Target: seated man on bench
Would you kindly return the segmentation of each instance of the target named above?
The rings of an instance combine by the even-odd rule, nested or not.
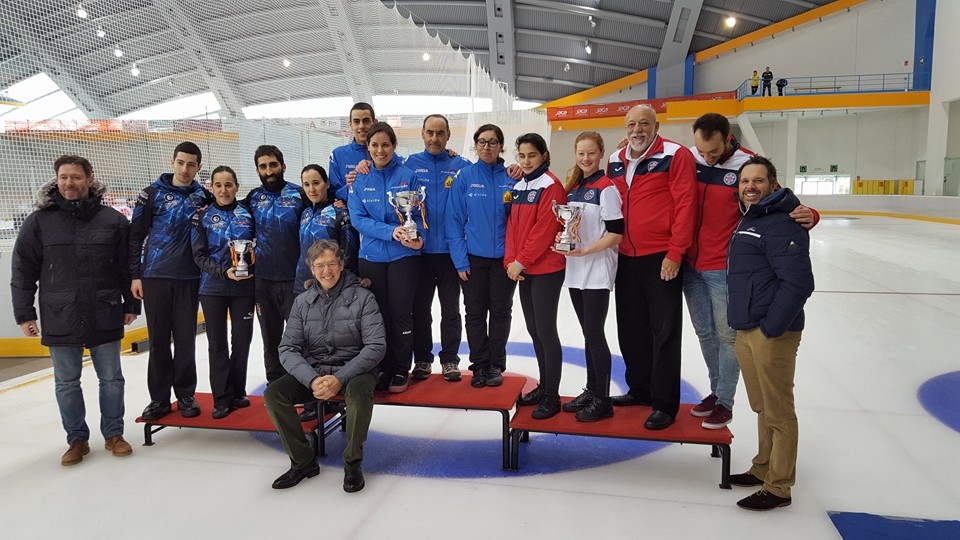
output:
[[[363,443],[366,439],[373,409],[373,396],[377,368],[386,351],[385,330],[381,314],[372,292],[359,286],[358,278],[352,273],[344,270],[344,257],[335,241],[319,240],[307,250],[307,259],[315,280],[308,281],[307,290],[295,299],[279,348],[281,364],[289,373],[269,384],[264,394],[265,405],[291,461],[291,468],[272,483],[274,489],[291,488],[304,479],[319,475],[319,468],[315,456],[304,434],[294,404],[329,399],[343,391],[349,414],[346,418],[346,447],[343,454],[345,472],[343,488],[346,492],[356,492],[365,487],[361,467]]]

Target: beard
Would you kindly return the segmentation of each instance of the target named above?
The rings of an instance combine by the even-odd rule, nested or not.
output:
[[[275,174],[267,176],[260,175],[260,180],[264,186],[273,186],[282,185],[284,182],[284,171],[280,171]]]

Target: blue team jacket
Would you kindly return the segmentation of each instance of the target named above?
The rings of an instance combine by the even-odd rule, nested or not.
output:
[[[413,171],[393,161],[382,170],[374,169],[367,175],[358,174],[351,188],[348,200],[348,206],[353,226],[361,233],[361,240],[359,257],[368,261],[381,263],[395,261],[405,257],[419,255],[418,251],[411,249],[392,239],[393,230],[402,224],[396,210],[389,202],[389,194],[409,190],[418,190],[421,184]],[[412,212],[419,233],[423,234],[422,217],[419,209]]]
[[[516,182],[509,177],[502,162],[492,165],[483,162],[479,162],[461,169],[451,184],[444,226],[451,257],[458,271],[468,271],[470,267],[468,254],[490,258],[503,258],[505,251],[506,224],[512,200],[512,191]]]
[[[249,209],[235,201],[232,205],[222,206],[215,203],[195,213],[192,219],[192,249],[194,260],[202,272],[199,293],[203,295],[220,296],[254,296],[254,283],[252,279],[237,281],[229,279],[226,275],[227,270],[234,266],[230,246],[232,240],[251,240],[255,238],[254,222]],[[251,264],[251,274],[257,275]],[[250,257],[246,256],[247,262],[250,263]]]
[[[194,262],[191,247],[191,218],[198,209],[210,203],[213,199],[212,195],[196,181],[187,186],[180,187],[172,185],[172,174],[165,173],[139,194],[132,216],[129,243],[129,270],[131,279],[152,278],[185,280],[200,278],[200,270]]]
[[[447,151],[442,151],[439,155],[434,155],[427,151],[409,155],[404,164],[407,168],[412,169],[426,188],[425,217],[428,227],[424,232],[424,246],[422,251],[426,253],[441,254],[449,253],[448,243],[443,230],[447,204],[454,177],[460,169],[468,166],[472,163],[460,156],[451,157]]]
[[[299,233],[301,213],[308,203],[308,199],[300,186],[285,182],[278,191],[271,191],[262,185],[251,190],[242,203],[250,209],[254,219],[257,243],[256,251],[257,263],[256,280],[291,281],[295,279],[300,250]]]

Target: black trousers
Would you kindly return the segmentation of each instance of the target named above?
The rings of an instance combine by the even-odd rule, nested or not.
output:
[[[255,297],[258,319],[263,345],[263,353],[267,382],[273,382],[287,373],[280,363],[278,348],[283,335],[285,322],[289,315],[295,296],[293,289],[293,281],[275,281],[256,279],[255,286]]]
[[[380,366],[381,371],[390,374],[407,374],[411,368],[413,345],[413,306],[420,268],[420,256],[410,256],[386,263],[377,263],[361,258],[359,262],[359,270],[361,275],[371,280],[370,289],[374,294],[384,320],[387,340],[387,350]]]
[[[222,296],[200,295],[200,301],[205,317],[210,369],[210,383],[215,406],[230,406],[235,399],[246,396],[245,388],[249,353],[253,332],[253,323],[255,300],[254,296]],[[228,315],[230,323],[230,334],[228,338]]]
[[[679,408],[680,392],[682,319],[682,274],[670,281],[660,279],[660,271],[665,252],[637,257],[619,256],[615,290],[617,322],[620,348],[626,367],[625,377],[631,394],[642,400],[649,400],[654,408],[675,417]]]
[[[559,337],[557,325],[558,303],[565,272],[561,270],[553,273],[537,275],[524,275],[524,280],[519,282],[520,301],[527,330],[532,339],[538,365],[540,384],[547,396],[559,396],[559,388],[562,366],[562,348]]]
[[[506,368],[506,346],[511,328],[513,299],[517,283],[508,277],[501,258],[489,258],[469,255],[470,267],[470,275],[466,282],[461,281],[465,311],[465,327],[470,353],[471,370],[485,369],[491,365],[497,367],[503,372]]]
[[[609,289],[591,289],[587,290],[571,288],[569,294],[577,317],[582,329],[585,342],[585,353],[587,373],[587,381],[586,388],[594,395],[600,397],[609,397],[609,393],[611,373],[611,354],[605,334],[604,328],[609,306],[610,294]]]
[[[763,81],[762,83],[761,96],[765,94],[769,96],[772,96],[771,87],[771,83],[768,81]]]
[[[199,280],[180,280],[153,278],[142,279],[144,299],[143,303],[150,343],[147,384],[152,401],[169,402],[171,387],[176,398],[193,397],[197,382],[195,345],[197,320]],[[174,345],[171,351],[171,339]]]
[[[440,363],[459,363],[458,351],[460,346],[463,328],[460,312],[460,293],[459,276],[449,254],[433,254],[421,253],[420,273],[413,305],[413,353],[415,362],[433,363],[432,312],[434,293],[438,294],[440,305],[440,328],[441,348],[439,353]]]

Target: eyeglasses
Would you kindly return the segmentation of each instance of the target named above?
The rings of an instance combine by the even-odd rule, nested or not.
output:
[[[495,147],[500,144],[499,140],[495,139],[486,140],[484,139],[479,139],[475,142],[477,147]]]
[[[314,270],[323,271],[327,269],[334,269],[340,266],[340,262],[332,262],[330,263],[316,263],[312,265]]]

